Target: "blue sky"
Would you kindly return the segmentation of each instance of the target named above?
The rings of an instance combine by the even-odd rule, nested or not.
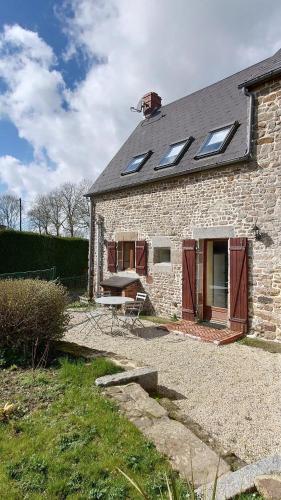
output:
[[[270,56],[281,47],[281,5],[279,0],[250,0],[246,3],[242,0],[201,0],[197,2],[181,0],[66,0],[9,0],[1,2],[0,15],[0,191],[9,191],[29,200],[67,181],[80,181],[83,177],[94,181],[142,117],[129,111],[147,91],[154,90],[161,95],[163,105]]]
[[[66,49],[67,43],[67,37],[63,32],[60,21],[56,13],[58,6],[58,2],[54,0],[9,0],[1,4],[0,15],[0,26],[18,24],[24,28],[37,32],[53,49],[58,58],[58,67],[62,74],[67,85],[71,88],[79,81],[85,77],[86,71],[86,65],[81,58],[76,57],[66,62],[61,56]],[[23,138],[19,137],[18,131],[15,125],[7,119],[3,119],[0,123],[0,156],[9,155],[13,155],[25,162],[30,162],[33,158],[33,148],[31,144]],[[0,191],[4,191],[7,185],[0,182]],[[1,90],[1,79],[0,81],[0,92]]]
[[[84,78],[86,73],[86,66],[80,58],[77,57],[65,62],[61,56],[66,48],[68,40],[67,36],[63,33],[61,22],[59,18],[59,7],[61,3],[56,0],[8,0],[1,5],[0,14],[0,25],[11,24],[18,24],[27,29],[38,33],[40,37],[44,39],[53,49],[58,58],[58,66],[63,75],[67,85],[72,86],[78,81]]]

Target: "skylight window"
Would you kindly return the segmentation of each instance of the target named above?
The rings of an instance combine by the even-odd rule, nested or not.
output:
[[[138,155],[132,158],[132,159],[128,164],[126,168],[122,174],[120,175],[132,174],[130,173],[138,172],[142,167],[152,153],[152,151],[148,151],[148,152]]]
[[[204,141],[195,158],[198,158],[211,155],[217,154],[222,152],[226,147],[230,141],[239,123],[235,122],[235,123],[212,131],[208,133],[206,140]]]
[[[155,170],[162,168],[163,168],[174,165],[181,159],[185,152],[188,148],[192,141],[192,140],[191,136],[189,138],[179,142],[171,144],[160,161],[159,165],[155,167]]]

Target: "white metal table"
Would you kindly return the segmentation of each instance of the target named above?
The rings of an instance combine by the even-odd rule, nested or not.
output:
[[[134,302],[134,299],[129,297],[121,296],[103,296],[105,297],[101,297],[94,299],[97,304],[106,306],[110,309],[111,313],[111,334],[115,323],[119,326],[118,313],[117,315],[118,307],[127,304],[125,303],[130,303]]]

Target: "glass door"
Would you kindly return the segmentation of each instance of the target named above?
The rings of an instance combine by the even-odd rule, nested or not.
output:
[[[204,253],[205,257],[204,270],[204,282],[205,286],[204,295],[204,319],[218,321],[227,321],[228,297],[228,240],[206,240],[205,243]]]

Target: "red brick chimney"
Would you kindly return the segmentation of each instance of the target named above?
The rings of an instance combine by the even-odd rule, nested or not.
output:
[[[143,113],[145,117],[149,117],[153,112],[161,107],[161,97],[155,92],[150,92],[146,94],[145,94],[142,99],[143,103]]]

